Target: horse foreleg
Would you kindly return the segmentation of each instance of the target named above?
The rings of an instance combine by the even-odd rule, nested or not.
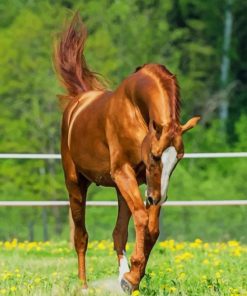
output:
[[[145,269],[150,255],[151,251],[155,244],[159,236],[159,218],[161,207],[162,206],[154,205],[150,205],[152,206],[147,206],[148,216],[149,216],[148,227],[148,232],[146,237],[145,238],[145,266],[143,270],[142,277],[143,277],[145,273]]]
[[[113,172],[114,180],[117,186],[125,200],[133,216],[136,234],[136,242],[134,251],[131,258],[131,267],[130,272],[124,274],[124,276],[121,282],[121,285],[123,289],[129,292],[133,290],[138,289],[141,278],[145,264],[144,246],[146,231],[147,233],[148,219],[148,215],[143,202],[139,189],[135,174],[131,166],[126,164],[119,169]]]
[[[119,279],[120,283],[123,276],[123,274],[129,271],[128,261],[126,255],[126,245],[128,237],[128,226],[131,215],[131,212],[126,202],[119,191],[117,189],[118,201],[118,214],[116,224],[113,232],[114,248],[117,254],[119,266]]]

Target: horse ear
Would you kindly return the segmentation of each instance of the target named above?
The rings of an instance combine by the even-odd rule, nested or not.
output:
[[[181,126],[182,130],[182,134],[183,133],[187,131],[197,125],[197,124],[201,118],[200,116],[195,116],[197,117],[194,117],[189,120],[183,125]]]

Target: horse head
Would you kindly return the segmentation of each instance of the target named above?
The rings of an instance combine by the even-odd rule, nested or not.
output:
[[[147,189],[146,193],[147,201],[150,205],[155,205],[163,203],[167,198],[168,185],[170,177],[178,162],[183,158],[184,152],[184,148],[182,136],[186,131],[194,127],[200,119],[200,117],[192,117],[186,124],[182,125],[176,122],[172,122],[163,126],[156,123],[155,121],[151,120],[149,126],[149,131],[142,144],[142,159],[146,167],[146,173]]]

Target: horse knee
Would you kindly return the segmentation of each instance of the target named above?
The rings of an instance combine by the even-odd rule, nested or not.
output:
[[[143,209],[139,210],[136,210],[134,214],[134,218],[136,227],[139,228],[143,229],[143,228],[145,229],[148,225],[148,216],[147,212]]]
[[[131,262],[131,266],[138,267],[140,267],[142,269],[144,267],[146,260],[146,258],[144,254],[139,254],[141,255],[132,255],[130,260]]]

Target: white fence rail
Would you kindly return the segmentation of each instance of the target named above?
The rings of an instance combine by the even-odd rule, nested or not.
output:
[[[212,200],[208,201],[168,201],[163,204],[163,206],[170,206],[174,207],[181,206],[237,206],[247,205],[247,200]],[[38,207],[69,206],[69,201],[0,201],[0,207],[12,207],[16,206],[21,207],[26,207],[33,206]],[[247,152],[218,152],[214,153],[185,153],[184,158],[243,158],[247,157]],[[42,154],[4,153],[0,153],[0,159],[61,159],[61,154]],[[110,207],[117,206],[117,201],[87,201],[87,206],[101,206]]]
[[[247,200],[211,200],[209,201],[169,201],[165,202],[162,206],[170,206],[174,207],[183,206],[235,206],[240,206],[247,205]],[[69,201],[0,201],[0,207],[52,207],[56,206],[57,207],[69,206]],[[118,205],[117,201],[87,201],[87,206],[106,207],[115,207]]]
[[[247,157],[247,152],[223,152],[225,153],[219,152],[215,152],[217,153],[186,153],[184,154],[184,158],[238,158]],[[0,159],[61,159],[61,155],[59,154],[21,154],[23,153],[18,154],[14,153],[15,154],[7,153],[0,153]]]

